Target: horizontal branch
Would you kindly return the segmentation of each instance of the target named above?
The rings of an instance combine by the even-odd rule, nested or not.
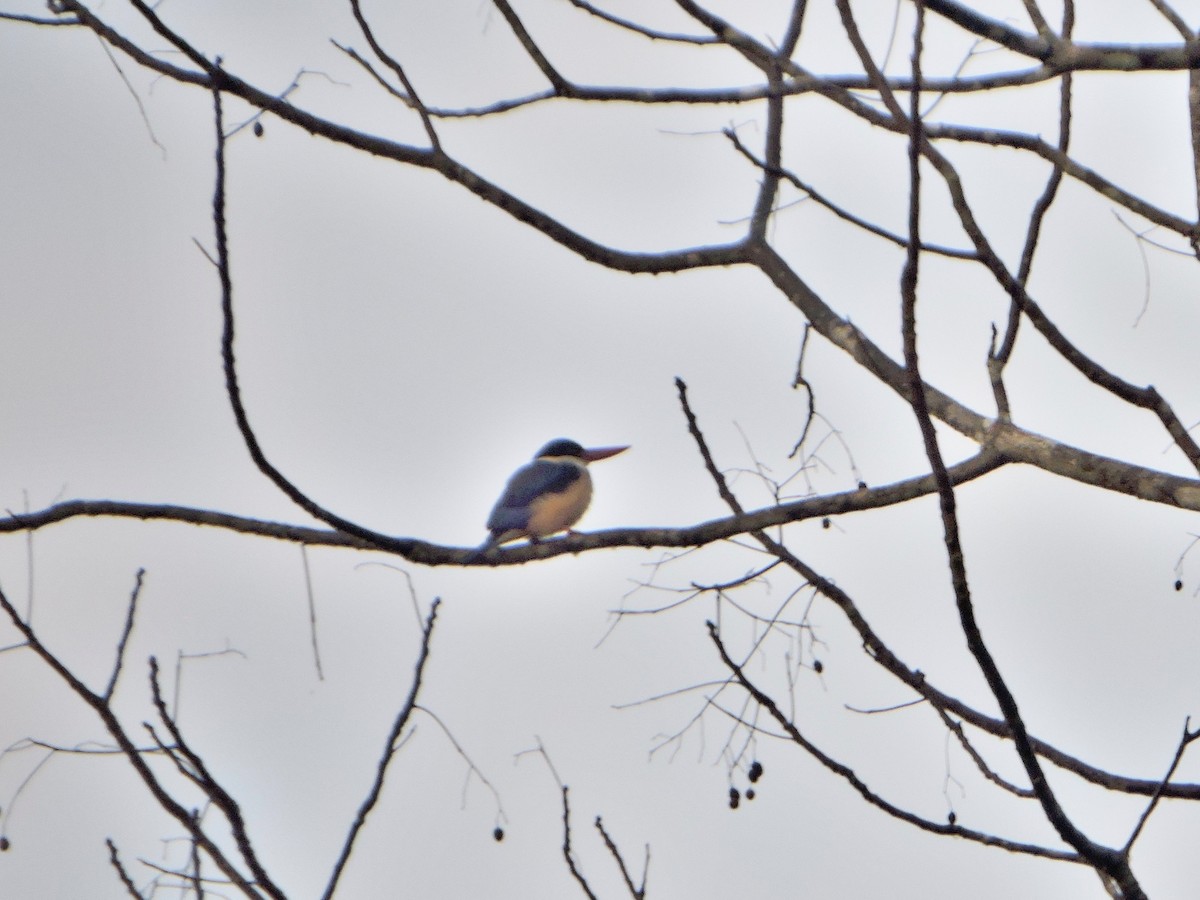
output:
[[[1021,429],[1008,423],[997,423],[992,430],[989,445],[1009,461],[1028,464],[1068,479],[1152,502],[1200,512],[1200,481],[1182,477],[1103,456]]]
[[[406,145],[355,130],[300,109],[286,99],[262,91],[217,64],[205,61],[193,48],[154,17],[155,28],[204,64],[202,71],[176,66],[149,52],[115,30],[80,3],[64,0],[63,5],[85,26],[139,64],[179,82],[232,94],[311,133],[383,158],[436,171],[591,261],[619,271],[647,273],[675,272],[705,266],[726,266],[746,261],[737,244],[655,253],[625,252],[591,240],[520,200],[438,150]],[[790,63],[782,85],[755,84],[729,88],[707,89],[563,85],[523,98],[467,110],[425,108],[434,117],[477,116],[507,111],[529,103],[557,98],[581,101],[656,104],[683,103],[725,104],[763,101],[774,92],[787,96],[816,92],[832,98],[873,124],[903,133],[905,126],[856,99],[850,92],[871,89],[870,79],[860,75],[815,76]],[[1059,41],[1052,59],[1039,69],[983,76],[977,83],[962,77],[923,80],[921,87],[927,92],[956,93],[984,90],[1048,80],[1068,72],[1094,70],[1162,69],[1183,71],[1200,66],[1200,43],[1169,45],[1088,45]],[[990,143],[1035,153],[1110,199],[1179,234],[1190,235],[1192,225],[1184,219],[1152,206],[1079,164],[1033,135],[930,123],[929,137]],[[743,36],[739,51],[769,55],[769,50]],[[912,87],[911,78],[889,78],[890,89],[902,92]],[[943,4],[973,21],[984,18],[951,2]],[[974,32],[998,40],[977,22]],[[1009,33],[1020,34],[1002,23],[995,24]],[[1037,37],[1028,39],[1038,45],[1045,43]],[[1040,59],[1048,53],[1026,53]]]
[[[270,95],[231,73],[217,62],[210,62],[180,36],[170,30],[154,12],[140,2],[133,2],[158,32],[201,68],[200,72],[169,64],[114,30],[77,0],[62,0],[62,6],[74,14],[100,37],[141,65],[179,82],[238,97],[312,134],[381,158],[434,171],[587,260],[617,271],[650,274],[678,272],[697,268],[730,266],[747,261],[740,242],[659,252],[626,251],[601,244],[572,229],[554,217],[524,201],[436,148],[419,147],[386,139],[347,127],[299,108],[283,97]]]
[[[414,562],[430,565],[474,563],[484,564],[521,563],[606,547],[698,547],[766,527],[900,504],[937,490],[932,476],[922,476],[883,486],[813,497],[681,528],[660,527],[612,529],[589,533],[577,533],[561,539],[495,550],[476,561],[477,550],[439,545],[412,538],[394,537],[391,547],[333,530],[257,519],[211,510],[167,504],[152,504],[107,500],[70,500],[34,512],[12,513],[0,521],[0,534],[32,531],[75,518],[106,517],[158,520],[213,527],[298,544],[393,552]],[[957,483],[965,483],[996,469],[1004,460],[987,452],[950,468],[950,477]]]
[[[1056,72],[1076,71],[1189,70],[1200,67],[1200,42],[1193,40],[1178,44],[1146,44],[1074,42],[1060,39],[1052,40],[1020,31],[1005,22],[985,16],[954,0],[925,0],[926,7],[967,31],[1021,55],[1040,60]]]
[[[683,527],[646,527],[613,529],[572,535],[559,539],[495,550],[475,559],[476,549],[441,545],[410,537],[395,537],[383,546],[333,530],[257,519],[213,510],[167,504],[153,504],[107,500],[69,500],[31,513],[10,513],[0,521],[0,534],[36,530],[74,518],[105,517],[168,521],[207,526],[299,544],[391,552],[422,565],[486,565],[517,564],[603,548],[626,547],[698,547],[770,527],[819,518],[893,506],[933,493],[937,488],[931,475],[924,475],[881,486],[811,497]],[[1162,504],[1200,512],[1200,482],[1089,453],[1006,424],[993,423],[983,452],[948,469],[952,484],[965,484],[1008,463],[1024,463],[1073,480]]]

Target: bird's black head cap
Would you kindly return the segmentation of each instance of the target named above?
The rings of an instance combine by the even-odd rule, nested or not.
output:
[[[568,439],[560,438],[551,441],[541,448],[534,458],[559,457],[570,457],[583,458],[584,448],[579,443]]]

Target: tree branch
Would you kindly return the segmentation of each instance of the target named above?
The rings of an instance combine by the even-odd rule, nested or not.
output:
[[[110,706],[103,697],[93,692],[56,656],[43,644],[27,623],[23,621],[4,593],[0,589],[0,607],[24,637],[28,646],[99,718],[134,770],[161,808],[179,823],[216,863],[218,867],[249,900],[260,900],[265,895],[233,865],[223,852],[196,823],[190,813],[163,786],[125,731]],[[282,895],[270,892],[269,885],[264,888],[269,896],[282,900]]]
[[[1032,856],[1076,863],[1085,862],[1077,854],[1002,838],[955,824],[935,822],[896,806],[874,792],[856,774],[854,770],[826,754],[802,734],[795,725],[778,707],[773,700],[748,679],[743,670],[729,655],[713,622],[707,622],[707,630],[722,662],[731,673],[736,683],[752,697],[784,731],[790,739],[821,765],[845,781],[869,804],[895,818],[928,832],[959,837],[974,842]]]
[[[351,825],[322,897],[325,900],[332,898],[352,852],[356,841],[368,817],[380,798],[389,766],[397,750],[401,735],[417,705],[417,700],[423,680],[425,667],[430,655],[432,633],[441,599],[434,599],[423,626],[420,648],[408,694],[394,720],[384,745],[384,749],[376,768],[375,778]]]

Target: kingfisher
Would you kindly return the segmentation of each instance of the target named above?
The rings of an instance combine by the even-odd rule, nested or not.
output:
[[[611,457],[626,450],[628,445],[586,449],[574,440],[560,438],[549,442],[537,452],[532,462],[524,466],[512,475],[489,517],[487,524],[490,534],[477,553],[482,554],[501,544],[522,538],[536,544],[540,539],[570,529],[580,519],[590,503],[592,492],[592,481],[587,468],[588,463]]]

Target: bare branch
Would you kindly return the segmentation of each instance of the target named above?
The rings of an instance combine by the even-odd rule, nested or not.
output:
[[[419,653],[415,664],[413,677],[407,697],[399,709],[385,742],[383,752],[377,765],[374,779],[349,829],[325,890],[322,895],[323,900],[332,898],[347,864],[358,836],[365,825],[368,817],[380,798],[389,766],[396,752],[401,735],[417,706],[417,699],[422,683],[425,666],[429,658],[432,636],[440,601],[435,598],[424,623]]]
[[[640,886],[635,886],[630,875],[624,859],[611,837],[604,827],[601,816],[597,816],[594,824],[601,835],[607,848],[619,867],[624,882],[633,900],[644,900],[646,879],[649,861],[649,847],[646,848],[646,856]]]
[[[467,779],[464,783],[463,794],[463,803],[465,807],[466,792],[470,777],[475,776],[490,791],[496,806],[497,820],[501,822],[508,821],[498,791],[492,783],[473,761],[443,720],[431,710],[419,704],[415,704],[415,710],[425,714],[437,725],[467,767]]]
[[[1095,843],[1082,832],[1066,814],[1049,785],[1028,736],[1016,702],[984,640],[976,619],[958,526],[954,488],[949,481],[923,391],[918,362],[916,316],[920,214],[920,163],[924,144],[918,90],[910,94],[911,105],[909,113],[910,248],[902,278],[902,330],[906,367],[912,380],[912,407],[920,428],[927,456],[938,484],[947,560],[964,636],[968,646],[1001,709],[1017,753],[1046,816],[1059,835],[1098,871],[1118,881],[1129,900],[1141,896],[1141,891],[1128,865],[1127,855]],[[916,0],[917,13],[912,61],[914,82],[919,83],[924,20],[923,0]]]
[[[758,531],[753,535],[773,555],[778,558],[837,606],[861,638],[864,649],[872,660],[936,707],[958,716],[983,731],[997,737],[1011,739],[1012,733],[1007,722],[984,714],[934,686],[921,672],[907,666],[872,628],[848,593],[799,559],[781,543]],[[1043,741],[1028,736],[1030,745],[1037,754],[1093,783],[1115,790],[1136,794],[1149,795],[1160,789],[1169,794],[1200,799],[1200,785],[1181,786],[1171,785],[1161,786],[1159,781],[1121,777],[1088,764]],[[687,400],[686,385],[681,385],[680,400],[689,423],[689,428],[711,477],[728,504],[737,503],[724,484],[724,477],[714,460]]]
[[[180,772],[197,785],[226,818],[238,850],[254,877],[254,884],[275,900],[287,900],[282,891],[267,874],[254,849],[239,804],[213,776],[200,756],[192,749],[184,738],[175,719],[170,713],[163,698],[159,681],[159,669],[156,657],[151,657],[149,663],[152,700],[161,721],[171,735],[173,743],[170,747],[159,741],[159,746],[175,763]],[[194,840],[203,833],[196,815],[187,812],[190,833]],[[158,740],[152,728],[150,734]]]
[[[109,860],[130,897],[135,898],[135,900],[144,900],[144,898],[128,874],[120,860],[116,846],[110,837],[105,841],[109,851]]]
[[[963,6],[955,0],[926,0],[925,7],[967,30],[1017,53],[1046,61],[1049,57],[1052,49],[1050,43],[1043,38],[1036,38],[1018,31],[998,20],[991,19]]]
[[[392,70],[404,87],[407,102],[418,112],[427,136],[433,149],[440,150],[440,141],[432,123],[429,112],[421,101],[413,85],[399,62],[384,50],[377,40],[362,11],[359,0],[349,0],[355,18],[363,34],[377,57]]]
[[[598,900],[588,882],[579,868],[572,851],[569,797],[569,787],[563,783],[560,787],[562,800],[563,837],[562,852],[566,863],[571,874],[589,900]]]
[[[1001,777],[985,760],[966,735],[961,722],[954,720],[942,709],[935,706],[936,711],[946,727],[955,737],[981,774],[988,780],[1007,792],[1019,797],[1027,799],[1036,799],[1036,795],[1031,788],[1020,787]]]
[[[1032,265],[1045,217],[1056,197],[1063,175],[1063,170],[1056,166],[1051,168],[1047,182],[1032,211],[1016,280],[1022,289],[1021,294],[1012,298],[1008,323],[1003,341],[999,349],[989,357],[989,373],[1001,418],[1008,420],[1010,416],[1007,395],[1003,386],[1003,371],[1011,358],[1024,305],[1024,292],[1028,285]],[[1069,73],[1061,79],[1058,150],[1066,157],[1070,146],[1072,106],[1072,79]],[[1074,25],[1074,0],[1069,0],[1064,6],[1063,37],[1069,39]]]
[[[742,669],[729,655],[714,624],[710,621],[706,626],[723,664],[728,668],[736,682],[751,695],[754,699],[783,730],[791,741],[799,746],[822,766],[847,782],[866,802],[893,817],[926,831],[955,836],[986,845],[999,847],[1014,852],[1063,861],[1081,863],[1085,861],[1077,854],[1006,839],[955,824],[934,822],[896,806],[874,792],[855,774],[854,770],[826,754],[804,736],[776,705],[774,701],[749,680]]]
[[[880,237],[902,248],[907,247],[906,237],[894,233],[879,225],[852,213],[831,201],[810,184],[802,180],[791,170],[781,167],[774,173],[785,179],[819,205],[827,209],[839,218]],[[951,258],[967,260],[978,260],[978,255],[975,251],[924,243],[920,247],[924,251]],[[753,164],[763,169],[768,169],[767,163],[753,155],[744,145],[733,129],[726,129],[724,133],[738,151]]]
[[[1187,748],[1200,737],[1200,729],[1190,730],[1190,719],[1184,722],[1183,732],[1170,765],[1168,769],[1135,826],[1121,852],[1124,857],[1128,857],[1138,837],[1142,832],[1151,815],[1164,795],[1165,790],[1180,763]]]
[[[1037,5],[1036,0],[1023,0],[1023,4],[1041,39],[1048,44],[1053,44],[1057,38]]]
[[[528,55],[552,86],[556,95],[563,96],[570,96],[572,89],[570,84],[549,61],[528,31],[507,0],[492,0],[493,4],[501,14]]]
[[[4,593],[0,589],[0,607],[25,638],[31,650],[82,700],[94,711],[160,807],[180,823],[215,862],[224,874],[251,900],[258,900],[264,895],[232,865],[221,850],[195,823],[190,813],[166,790],[129,737],[105,699],[89,689],[40,640],[29,626],[21,618]],[[268,888],[267,895],[282,900],[282,895],[270,893]]]
[[[83,24],[80,19],[72,17],[45,18],[22,14],[6,12],[0,12],[0,20],[43,26],[79,26]]]
[[[301,555],[309,620],[310,635],[315,671],[319,681],[323,681],[324,677],[321,662],[318,641],[315,600],[311,571],[309,564],[307,548],[306,544],[300,544]]]
[[[567,0],[574,6],[597,18],[631,32],[653,40],[700,45],[711,45],[721,42],[713,35],[694,35],[664,32],[646,27],[603,10],[584,0]]]
[[[133,628],[137,603],[143,584],[145,569],[138,569],[135,578],[135,585],[131,593],[127,611],[126,620],[118,643],[112,672],[108,683],[102,696],[105,703],[111,701],[123,663],[124,654],[128,639]]]

